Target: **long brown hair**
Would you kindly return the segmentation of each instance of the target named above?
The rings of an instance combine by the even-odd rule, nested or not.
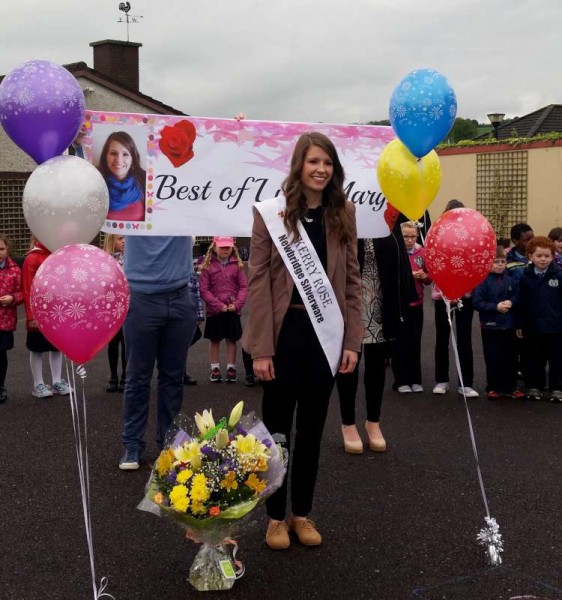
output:
[[[347,243],[350,238],[350,219],[345,209],[347,200],[343,187],[345,176],[344,170],[334,145],[328,137],[318,132],[308,132],[301,135],[297,141],[291,160],[289,174],[281,186],[286,199],[286,208],[284,218],[284,223],[293,241],[299,240],[298,223],[306,215],[307,205],[301,182],[302,170],[307,152],[313,146],[317,146],[329,155],[333,164],[333,175],[323,192],[322,203],[325,209],[325,221],[329,230],[333,232],[341,243]]]
[[[107,157],[110,144],[114,141],[126,148],[130,155],[132,160],[128,175],[133,175],[139,185],[144,195],[146,188],[146,172],[141,165],[139,152],[133,139],[127,132],[122,131],[118,131],[110,134],[105,142],[100,155],[100,161],[98,169],[106,180],[112,174],[107,163]]]

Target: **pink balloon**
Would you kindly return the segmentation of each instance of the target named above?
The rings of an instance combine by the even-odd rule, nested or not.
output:
[[[481,213],[469,208],[458,208],[444,213],[434,222],[425,239],[425,259],[429,273],[446,298],[450,300],[458,299],[469,292],[485,279],[490,272],[496,252],[497,242],[493,228]]]
[[[38,270],[32,284],[30,296],[33,314],[41,331],[50,342],[75,362],[81,364],[90,360],[113,338],[124,322],[129,306],[129,287],[123,271],[113,257],[96,247],[85,244],[75,244],[62,247],[48,257]]]

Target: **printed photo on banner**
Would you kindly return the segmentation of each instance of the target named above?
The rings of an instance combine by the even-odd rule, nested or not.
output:
[[[389,234],[389,226],[385,218],[386,200],[377,181],[377,162],[385,146],[394,136],[391,127],[278,122],[117,113],[87,111],[88,141],[92,148],[85,155],[104,174],[110,193],[110,207],[104,230],[110,232],[119,229],[128,235],[209,235],[250,236],[253,222],[252,207],[257,203],[279,196],[296,140],[303,132],[316,131],[324,133],[334,141],[346,172],[345,191],[357,209],[358,233],[360,237],[382,237]]]
[[[101,124],[93,128],[91,137],[92,153],[92,162],[98,169],[103,176],[107,184],[109,192],[109,209],[107,217],[108,221],[145,222],[146,201],[146,153],[147,137],[145,128],[116,125],[105,125]]]

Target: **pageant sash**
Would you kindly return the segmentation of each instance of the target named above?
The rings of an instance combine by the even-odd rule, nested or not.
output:
[[[274,243],[300,294],[315,331],[334,376],[340,367],[344,333],[344,320],[331,284],[314,247],[304,227],[299,223],[298,228],[301,240],[291,243],[283,221],[285,205],[285,198],[281,196],[254,204],[261,215]]]

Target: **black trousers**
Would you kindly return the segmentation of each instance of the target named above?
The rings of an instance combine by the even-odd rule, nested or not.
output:
[[[545,371],[547,363],[549,368],[549,388],[552,392],[553,390],[562,391],[562,333],[543,334],[539,333],[525,333],[526,349],[526,386],[529,388],[534,388],[542,391],[546,386],[546,380]]]
[[[289,309],[282,325],[274,358],[275,380],[263,383],[264,393],[262,407],[263,422],[272,435],[281,434],[285,436],[290,458],[291,511],[294,515],[305,517],[311,512],[318,469],[321,442],[334,380],[330,367],[306,311],[297,309]],[[286,475],[283,485],[266,500],[266,510],[269,517],[278,520],[284,520],[286,513],[288,484]],[[295,411],[296,415],[296,424],[293,443],[291,440]]]
[[[7,351],[5,350],[0,350],[0,388],[3,388],[5,384],[5,380],[7,373],[8,364]]]
[[[517,371],[517,351],[515,329],[500,330],[488,329],[481,329],[484,358],[486,367],[487,385],[487,391],[493,391],[501,393],[508,393],[512,392],[516,389]]]
[[[119,346],[121,346],[122,379],[125,379],[126,367],[125,341],[124,340],[123,328],[121,328],[108,344],[108,350],[107,348],[111,379],[118,380],[118,374]]]
[[[385,383],[386,360],[388,353],[387,343],[363,344],[363,354],[365,363],[364,370],[364,380],[366,403],[367,420],[373,422],[379,422],[380,418],[382,399]],[[360,356],[355,370],[350,374],[336,374],[336,382],[339,396],[340,410],[343,425],[352,425],[356,423],[355,407],[359,376],[358,375]]]
[[[452,311],[452,316],[456,323],[456,336],[461,369],[464,386],[472,388],[474,377],[472,343],[472,321],[474,312],[472,298],[462,298],[462,308]],[[442,383],[449,382],[449,350],[450,328],[447,317],[445,302],[441,300],[434,300],[436,340],[435,349],[435,383]]]
[[[253,361],[251,355],[242,348],[242,358],[246,376],[252,375],[254,374],[253,369]]]
[[[410,306],[405,322],[401,328],[398,337],[391,345],[391,361],[395,382],[394,384],[395,388],[405,385],[421,384],[422,380],[421,369],[421,342],[423,326],[423,304],[417,306]]]

